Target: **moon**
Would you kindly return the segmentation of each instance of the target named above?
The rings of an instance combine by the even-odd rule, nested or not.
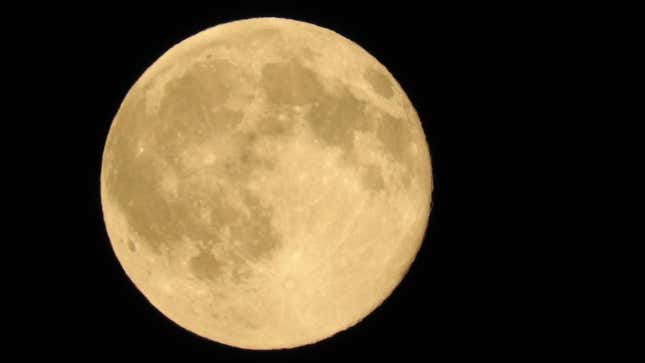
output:
[[[402,88],[386,68],[360,46],[332,31],[309,23],[279,18],[254,18],[215,26],[188,38],[171,48],[144,72],[128,92],[111,125],[104,149],[101,170],[101,200],[105,224],[115,255],[130,280],[161,313],[184,329],[216,342],[245,349],[282,349],[316,343],[356,324],[373,311],[391,294],[409,269],[423,241],[430,212],[432,184],[430,153],[419,117]]]

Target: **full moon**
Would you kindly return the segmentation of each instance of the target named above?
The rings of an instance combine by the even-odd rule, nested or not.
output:
[[[101,171],[101,199],[105,224],[116,257],[135,286],[166,317],[195,334],[223,344],[248,349],[283,349],[314,343],[357,324],[381,304],[402,280],[422,244],[430,212],[432,184],[430,155],[424,132],[416,111],[400,85],[383,65],[358,45],[331,30],[300,21],[276,18],[255,18],[218,25],[190,37],[171,48],[143,73],[126,95],[112,123],[104,148]]]

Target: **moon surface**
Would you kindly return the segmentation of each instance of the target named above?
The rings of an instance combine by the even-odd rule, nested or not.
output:
[[[429,217],[432,185],[430,155],[420,120],[408,97],[387,69],[358,45],[336,33],[308,23],[278,18],[257,18],[228,23],[205,30],[173,46],[145,71],[126,95],[111,126],[104,149],[101,173],[101,198],[105,224],[117,259],[140,292],[164,315],[188,331],[221,343],[246,349],[282,349],[314,343],[356,324],[384,301],[403,278],[421,246]]]

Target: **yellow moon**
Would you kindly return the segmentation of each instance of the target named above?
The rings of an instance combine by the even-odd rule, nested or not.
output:
[[[303,22],[277,18],[256,18],[218,25],[188,38],[171,48],[149,67],[129,91],[113,120],[104,149],[101,173],[101,198],[105,223],[116,257],[133,283],[156,308],[181,327],[210,340],[247,349],[281,349],[314,343],[356,324],[381,304],[402,280],[421,246],[429,218],[432,186],[430,155],[420,120],[405,92],[385,67],[358,45],[331,30]]]

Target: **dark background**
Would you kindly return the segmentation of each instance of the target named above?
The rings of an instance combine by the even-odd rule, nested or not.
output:
[[[14,120],[19,130],[7,133],[17,184],[16,231],[15,242],[23,251],[10,261],[18,264],[10,281],[17,284],[18,310],[10,317],[18,317],[12,345],[24,354],[93,361],[101,357],[129,359],[134,356],[150,359],[277,361],[329,361],[349,359],[384,359],[476,362],[492,360],[528,361],[537,354],[544,339],[535,328],[540,306],[536,303],[534,274],[528,260],[540,237],[541,164],[543,148],[541,123],[536,119],[541,100],[535,85],[540,76],[538,21],[530,8],[480,7],[464,4],[409,7],[394,3],[364,7],[305,6],[294,8],[237,6],[181,7],[182,1],[171,6],[160,3],[138,8],[126,4],[89,7],[27,7],[4,15],[21,23],[7,37],[18,41],[11,57],[21,69],[19,87],[21,117]],[[174,44],[199,31],[224,22],[256,16],[288,17],[327,27],[355,41],[382,62],[404,87],[421,118],[431,150],[435,184],[432,212],[426,240],[408,275],[387,301],[359,325],[315,345],[284,351],[246,351],[211,342],[189,333],[162,316],[133,286],[114,257],[102,220],[99,191],[100,158],[110,123],[127,91],[145,69]]]

